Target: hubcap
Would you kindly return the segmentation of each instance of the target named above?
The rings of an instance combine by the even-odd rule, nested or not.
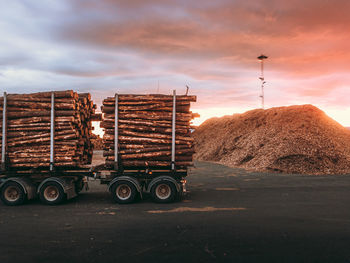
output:
[[[14,186],[9,186],[11,187],[7,187],[5,191],[4,195],[6,199],[7,200],[11,202],[13,202],[17,201],[20,197],[20,192],[18,188]]]
[[[131,189],[128,185],[124,184],[120,185],[119,185],[116,190],[116,194],[119,199],[124,200],[128,200],[126,199],[130,198],[131,194]]]
[[[166,184],[159,184],[156,188],[156,196],[160,199],[164,199],[162,200],[169,198],[171,194],[171,188]]]
[[[56,200],[59,196],[59,191],[57,187],[55,186],[49,186],[45,188],[44,192],[44,196],[46,200],[51,202]]]

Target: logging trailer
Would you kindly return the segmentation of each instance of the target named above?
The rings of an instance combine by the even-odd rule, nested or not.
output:
[[[114,201],[120,204],[124,204],[131,203],[147,194],[156,202],[163,203],[169,203],[180,198],[186,190],[185,186],[187,173],[187,167],[183,169],[177,169],[175,161],[176,105],[176,90],[172,95],[171,160],[168,167],[124,167],[118,151],[118,94],[115,94],[115,99],[116,105],[114,114],[115,118],[114,141],[114,167],[106,169],[103,165],[93,167],[89,165],[74,167],[61,167],[55,166],[55,93],[51,91],[50,140],[49,150],[50,158],[50,166],[31,168],[21,168],[11,167],[8,165],[9,161],[7,150],[7,95],[9,94],[4,93],[3,100],[2,123],[1,159],[0,176],[0,198],[5,205],[13,206],[22,204],[28,200],[34,199],[38,197],[42,203],[49,205],[56,205],[61,203],[66,200],[76,197],[83,188],[87,178],[90,177],[100,180],[100,184],[108,184],[108,189]]]

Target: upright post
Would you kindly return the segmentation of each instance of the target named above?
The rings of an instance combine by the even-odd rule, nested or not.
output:
[[[54,92],[51,92],[51,110],[50,129],[50,171],[53,171],[54,169],[54,150],[55,126],[55,96]]]
[[[173,90],[173,104],[172,121],[172,144],[171,161],[171,169],[174,170],[175,170],[175,147],[176,133],[175,135],[176,127],[176,90]]]
[[[261,74],[259,78],[261,81],[261,94],[260,96],[262,105],[262,109],[264,109],[264,85],[266,82],[264,78],[264,60],[268,58],[268,57],[263,54],[256,58],[260,61],[261,65]]]
[[[262,105],[262,109],[264,109],[264,86],[265,82],[264,77],[264,61],[262,58],[261,63],[261,76],[260,78],[262,82],[261,85],[261,95]]]
[[[117,170],[118,170],[118,94],[115,94],[115,122],[114,139],[114,169]]]
[[[7,126],[6,128],[7,122],[7,94],[8,93],[4,92],[3,99],[3,113],[2,120],[3,118],[2,127],[2,137],[1,162],[1,169],[4,170],[5,170],[6,166],[5,162],[6,150],[6,141],[7,133],[6,135],[7,130]]]

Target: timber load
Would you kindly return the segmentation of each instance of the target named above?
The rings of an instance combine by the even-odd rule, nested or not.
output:
[[[189,96],[185,95],[181,96],[163,95],[158,94],[152,95],[123,95],[119,94],[114,97],[109,97],[104,100],[102,108],[103,118],[101,126],[105,131],[104,138],[104,148],[105,164],[106,168],[123,169],[134,168],[187,169],[187,167],[192,165],[194,150],[194,140],[191,135],[191,128],[190,123],[192,119],[200,115],[190,112],[190,103],[196,101],[196,96]],[[176,118],[173,118],[175,112]]]
[[[5,149],[5,158],[0,159],[5,161],[8,168],[24,169],[29,168],[46,168],[50,166],[50,162],[54,167],[77,167],[92,163],[93,146],[90,139],[92,135],[92,125],[91,121],[94,117],[96,107],[93,103],[89,93],[85,93],[79,94],[70,90],[65,91],[43,92],[28,94],[8,94],[4,100],[4,97],[0,97],[0,157],[4,154],[1,149]],[[3,143],[3,126],[5,126],[5,147],[2,147]]]

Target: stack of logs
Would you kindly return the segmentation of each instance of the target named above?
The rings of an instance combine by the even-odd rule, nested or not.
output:
[[[51,106],[51,92],[39,92],[41,93],[23,94],[11,94],[7,95],[7,154],[6,158],[8,167],[27,168],[48,167],[50,163],[50,138]],[[54,165],[60,167],[65,166],[76,167],[82,165],[91,163],[93,151],[93,146],[90,139],[92,132],[91,118],[93,118],[96,107],[91,100],[91,97],[89,93],[79,94],[70,90],[54,92],[55,100],[54,151]],[[0,96],[0,148],[2,145],[2,126],[4,98]],[[1,147],[0,149],[0,158],[1,156]]]
[[[156,168],[169,168],[171,164],[172,134],[172,124],[173,96],[169,95],[160,95],[118,95],[118,144],[119,162],[123,167]],[[176,151],[175,164],[177,169],[186,168],[192,164],[192,155],[194,154],[193,141],[190,130],[190,122],[193,118],[198,117],[198,114],[193,114],[190,110],[190,102],[196,102],[196,96],[176,96]],[[103,101],[102,111],[104,115],[103,121],[101,125],[105,130],[104,141],[104,155],[106,158],[106,167],[110,168],[114,166],[114,159],[115,109],[115,97],[109,97]]]

